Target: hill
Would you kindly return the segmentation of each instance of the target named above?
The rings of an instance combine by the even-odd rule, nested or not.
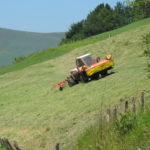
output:
[[[104,40],[110,37],[110,36],[114,36],[121,33],[134,29],[143,25],[149,24],[150,20],[150,18],[139,21],[138,21],[123,27],[115,30],[109,31],[111,32],[106,32],[102,34],[100,34],[96,36],[91,37],[84,40],[68,44],[61,45],[51,49],[48,49],[44,51],[36,53],[26,58],[23,62],[16,64],[11,65],[7,67],[1,68],[0,69],[0,74],[2,74],[13,71],[22,69],[29,66],[34,64],[41,63],[41,62],[56,58],[57,57],[61,56],[77,48],[91,44],[96,43],[96,42]]]
[[[75,145],[78,138],[86,128],[93,124],[99,115],[101,103],[107,108],[119,103],[119,99],[134,95],[139,90],[149,90],[150,83],[147,76],[146,66],[147,62],[145,57],[142,57],[143,51],[141,42],[141,38],[145,33],[149,32],[150,26],[150,20],[142,20],[135,28],[135,23],[124,29],[115,30],[104,35],[100,35],[72,44],[57,47],[57,48],[52,51],[48,50],[31,56],[19,65],[15,65],[13,72],[10,72],[11,69],[7,67],[4,74],[0,75],[0,124],[1,136],[17,140],[23,149],[39,149],[44,150],[49,148],[53,149],[55,145],[58,141],[61,145],[61,149],[71,149]],[[50,86],[64,79],[68,76],[70,69],[74,68],[75,64],[75,57],[87,53],[92,53],[93,55],[103,57],[107,54],[111,53],[113,56],[116,63],[114,70],[115,73],[99,80],[90,82],[86,84],[79,84],[71,88],[67,87],[62,93]],[[50,57],[45,57],[49,54],[54,54]],[[109,33],[113,36],[108,37]],[[20,66],[23,64],[24,62],[24,66]]]
[[[64,33],[37,33],[21,31],[12,30],[8,29],[0,28],[0,67],[8,65],[10,65],[15,57],[26,56],[27,56],[30,54],[31,54],[50,48],[57,46],[61,40],[64,36]]]

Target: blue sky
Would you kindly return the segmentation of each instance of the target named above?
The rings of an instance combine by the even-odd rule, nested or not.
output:
[[[112,6],[113,6],[119,1],[124,1],[122,0],[0,0],[0,27],[1,27],[18,30],[37,32],[64,32],[68,30],[71,24],[81,20],[85,18],[89,12],[93,10],[98,4],[103,3],[108,3]]]

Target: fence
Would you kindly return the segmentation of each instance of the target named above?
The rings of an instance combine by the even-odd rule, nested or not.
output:
[[[19,147],[17,142],[15,140],[12,145],[7,138],[0,138],[0,144],[7,150],[21,150]]]
[[[145,104],[145,100],[144,96],[145,92],[143,91],[141,91],[140,94],[140,96],[138,100],[137,101],[137,97],[133,96],[131,97],[127,100],[120,100],[122,101],[120,105],[116,106],[112,109],[107,109],[105,114],[104,117],[105,118],[107,122],[115,121],[118,117],[121,114],[126,112],[130,112],[134,114],[136,114],[136,112],[140,109],[142,111],[144,111]]]
[[[139,108],[142,111],[144,111],[145,107],[145,96],[144,98],[145,93],[146,92],[142,91],[141,90],[139,98],[137,101],[137,97],[133,96],[131,97],[127,100],[121,100],[121,104],[111,109],[107,109],[105,113],[103,114],[105,115],[100,114],[103,115],[100,117],[104,117],[104,121],[109,122],[111,122],[117,120],[118,116],[122,113],[128,112],[132,112],[135,115]],[[8,139],[4,138],[0,138],[0,144],[7,150],[21,150],[16,141],[13,142],[13,144],[10,143]],[[56,143],[55,149],[58,150],[60,150],[60,143]]]

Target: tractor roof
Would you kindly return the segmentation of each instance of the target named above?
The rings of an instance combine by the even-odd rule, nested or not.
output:
[[[77,59],[81,59],[88,56],[90,56],[92,55],[88,53],[88,54],[83,55],[76,58]]]

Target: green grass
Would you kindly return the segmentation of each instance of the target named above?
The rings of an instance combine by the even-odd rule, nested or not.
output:
[[[105,108],[111,107],[119,103],[119,99],[134,95],[140,90],[149,90],[150,82],[147,76],[148,74],[146,69],[147,65],[147,58],[142,57],[143,52],[141,38],[145,34],[149,32],[150,26],[150,22],[144,25],[141,23],[142,25],[138,27],[103,40],[96,41],[89,39],[68,45],[68,50],[67,45],[63,45],[64,52],[62,48],[61,57],[59,51],[59,58],[57,52],[50,52],[57,55],[51,55],[52,59],[48,59],[49,51],[37,54],[37,57],[33,56],[29,58],[21,64],[14,66],[14,68],[18,70],[0,75],[0,126],[1,136],[17,141],[22,149],[31,150],[36,149],[41,150],[50,149],[54,149],[56,143],[59,142],[62,150],[72,149],[76,143],[77,140],[85,129],[94,124],[96,119],[99,115],[102,102]],[[57,89],[53,89],[51,86],[64,79],[68,76],[70,69],[75,68],[75,58],[86,53],[91,53],[95,56],[100,56],[101,60],[105,55],[110,53],[112,54],[116,64],[113,70],[115,73],[99,80],[90,82],[86,84],[79,84],[71,88],[67,87],[61,92]],[[5,72],[12,71],[11,68],[6,68]],[[36,61],[36,58],[38,63],[34,65],[30,65]],[[23,64],[26,68],[21,69]],[[46,56],[48,61],[44,61]],[[74,46],[74,50],[70,49]],[[85,43],[89,40],[90,43]],[[68,53],[65,52],[67,48]]]
[[[118,29],[108,32],[106,32],[102,34],[91,37],[81,41],[75,42],[70,44],[66,44],[61,46],[55,47],[57,48],[50,49],[34,54],[31,56],[30,56],[22,62],[17,64],[8,66],[9,67],[0,68],[0,74],[1,74],[13,71],[22,69],[31,65],[43,62],[44,61],[56,58],[65,54],[77,48],[84,46],[101,41],[109,38],[109,36],[114,36],[123,32],[129,31],[136,28],[142,26],[140,25],[145,25],[150,23],[150,18],[148,18],[128,25]]]
[[[0,146],[0,150],[6,150],[6,149]]]
[[[99,150],[103,149],[120,150],[126,150],[133,149],[138,150],[136,149],[140,148],[143,150],[149,150],[150,148],[150,118],[149,120],[150,113],[150,106],[144,113],[140,112],[136,115],[136,119],[135,117],[131,115],[127,115],[126,122],[129,123],[129,116],[130,118],[130,124],[132,124],[132,128],[125,133],[123,135],[122,130],[123,129],[118,129],[118,127],[116,124],[120,124],[119,121],[115,123],[115,124],[111,123],[102,123],[103,125],[101,129],[100,124],[100,123],[86,130],[85,132],[78,141],[78,144],[77,144],[75,149],[78,150]],[[132,117],[132,121],[131,119]]]

